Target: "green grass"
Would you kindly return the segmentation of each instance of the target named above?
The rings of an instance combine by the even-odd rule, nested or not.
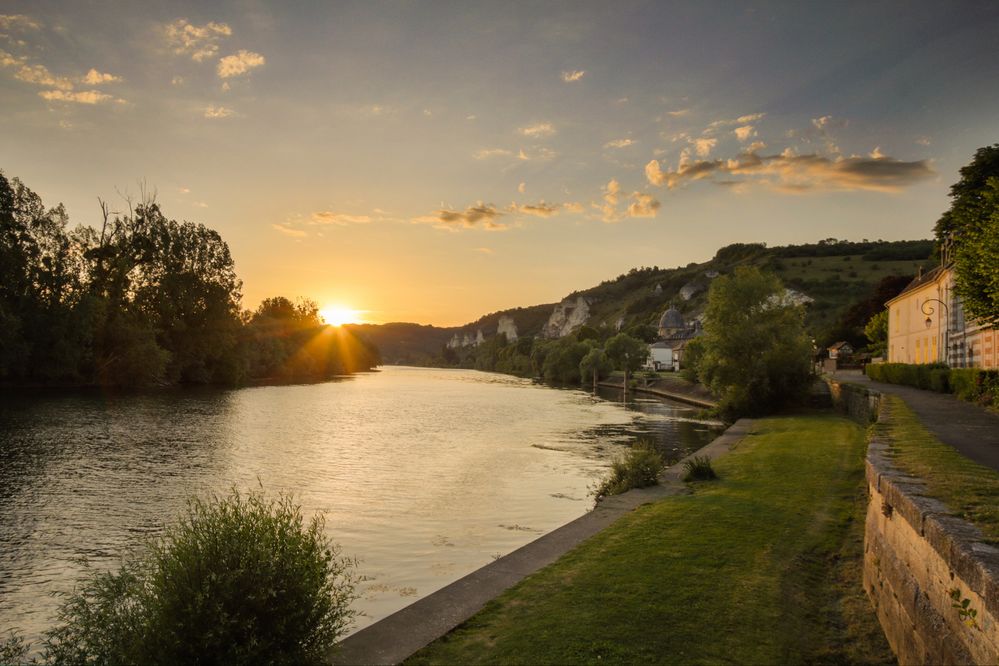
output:
[[[959,453],[952,447],[941,442],[921,424],[915,414],[897,397],[885,395],[882,399],[890,406],[891,419],[871,427],[892,439],[891,453],[896,466],[901,470],[925,480],[928,495],[945,503],[954,514],[974,524],[982,530],[988,542],[999,545],[999,473],[972,461]]]
[[[455,631],[415,654],[410,663],[741,663],[764,664],[817,662],[894,663],[861,585],[863,520],[866,504],[863,482],[864,433],[857,425],[837,416],[811,413],[759,421],[753,434],[714,464],[722,480],[696,484],[694,494],[669,498],[641,508],[496,599]]]

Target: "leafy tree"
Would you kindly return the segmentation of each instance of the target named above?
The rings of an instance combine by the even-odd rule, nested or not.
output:
[[[763,273],[754,267],[739,267],[732,275],[717,278],[710,289],[705,317],[705,333],[703,337],[703,352],[697,367],[700,380],[720,397],[720,409],[727,418],[766,413],[802,396],[809,383],[811,370],[811,343],[805,331],[803,309],[786,301],[784,288],[775,276]]]
[[[654,343],[658,338],[658,330],[656,327],[649,324],[637,324],[628,328],[625,332],[630,336],[646,343]]]
[[[560,383],[576,383],[580,380],[579,369],[582,359],[591,350],[591,343],[579,342],[574,336],[569,335],[550,342],[547,347],[542,368],[542,376],[545,380]]]
[[[864,329],[864,333],[870,343],[868,347],[871,354],[875,356],[884,356],[887,348],[888,332],[888,322],[889,324],[888,310],[882,310],[873,316],[868,322]]]
[[[588,378],[592,379],[593,388],[596,389],[599,380],[607,376],[613,368],[613,364],[603,349],[594,346],[581,360],[579,366],[579,370],[581,382],[585,382]]]
[[[642,340],[631,336],[626,333],[619,333],[608,340],[603,349],[615,368],[624,371],[624,386],[627,387],[630,373],[639,370],[645,362],[649,354],[648,345]]]
[[[952,207],[942,215],[936,226],[937,239],[943,244],[952,243],[957,292],[970,316],[992,325],[999,325],[999,143],[978,149],[971,163],[960,169],[961,179],[951,187]]]

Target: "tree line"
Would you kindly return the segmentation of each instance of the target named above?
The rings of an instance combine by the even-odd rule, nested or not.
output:
[[[16,178],[9,178],[0,170],[0,383],[7,385],[72,385],[139,386],[159,384],[235,384],[246,381],[319,379],[372,368],[379,363],[377,349],[345,330],[323,326],[315,303],[278,297],[267,299],[253,312],[240,309],[242,287],[228,246],[217,232],[198,223],[169,219],[149,196],[134,206],[128,200],[125,212],[113,212],[105,201],[100,203],[102,218],[99,228],[83,225],[71,227],[63,204],[46,209],[40,197]]]

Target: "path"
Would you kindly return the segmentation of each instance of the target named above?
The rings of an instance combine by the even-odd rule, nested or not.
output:
[[[925,427],[943,442],[951,446],[968,458],[993,469],[999,470],[999,415],[989,411],[982,407],[960,400],[953,396],[906,386],[872,381],[859,371],[840,370],[830,376],[834,379],[846,383],[856,383],[883,393],[900,397],[913,411]]]

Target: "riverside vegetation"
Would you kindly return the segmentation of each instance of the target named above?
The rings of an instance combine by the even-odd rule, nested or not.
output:
[[[0,386],[33,384],[131,386],[171,383],[233,383],[264,380],[320,379],[372,368],[379,363],[378,350],[346,329],[323,327],[315,304],[305,300],[296,304],[283,297],[268,298],[253,313],[240,310],[241,287],[228,246],[217,232],[197,223],[169,220],[150,196],[135,205],[126,200],[126,212],[115,213],[102,201],[102,227],[78,226],[71,229],[63,205],[46,210],[40,198],[16,178],[9,179],[0,171]]]
[[[228,496],[207,501],[191,501],[186,514],[162,536],[126,560],[118,571],[91,573],[63,603],[56,626],[46,633],[40,663],[62,665],[89,664],[326,664],[335,644],[352,622],[354,591],[353,563],[325,536],[322,516],[315,516],[307,525],[299,508],[288,495],[271,501],[259,493],[241,494],[234,490]],[[0,643],[0,664],[21,663],[30,647],[15,634]]]

